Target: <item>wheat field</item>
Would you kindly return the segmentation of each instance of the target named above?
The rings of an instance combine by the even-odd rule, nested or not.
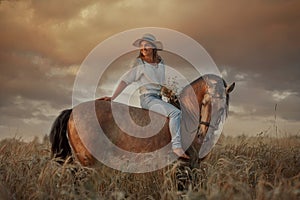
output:
[[[278,138],[262,137],[240,137],[222,137],[209,156],[199,164],[199,168],[192,169],[179,162],[176,162],[162,170],[141,174],[122,173],[104,166],[96,168],[83,167],[75,161],[71,163],[66,162],[62,165],[50,158],[50,143],[46,136],[41,143],[37,138],[30,142],[25,142],[20,139],[5,139],[0,142],[0,199],[110,199],[120,200],[125,199],[246,199],[300,199],[300,136]]]

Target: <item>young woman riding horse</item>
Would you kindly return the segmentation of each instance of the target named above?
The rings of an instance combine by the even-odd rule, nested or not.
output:
[[[139,47],[140,51],[139,55],[136,61],[137,64],[126,74],[122,78],[122,80],[119,84],[112,97],[104,97],[103,100],[114,100],[130,83],[137,82],[140,86],[140,103],[142,108],[148,109],[161,114],[169,118],[169,125],[170,131],[172,138],[172,147],[173,151],[177,156],[188,159],[189,157],[185,153],[182,147],[181,140],[181,132],[180,128],[181,112],[178,108],[162,100],[160,93],[162,87],[165,83],[165,67],[162,59],[157,53],[158,50],[162,50],[163,47],[161,42],[156,40],[155,36],[151,34],[144,34],[142,38],[137,40],[133,44],[134,46]]]
[[[146,34],[140,39],[136,40],[133,44],[140,48],[140,54],[137,60],[137,65],[125,75],[115,91],[112,97],[107,97],[101,98],[95,101],[84,102],[71,109],[63,111],[57,118],[53,124],[50,134],[51,148],[53,156],[65,159],[73,153],[78,160],[85,166],[91,166],[97,163],[97,159],[95,156],[107,142],[101,137],[97,126],[100,126],[105,135],[115,146],[128,152],[142,153],[149,152],[153,152],[166,146],[171,142],[171,147],[176,155],[187,159],[191,157],[193,161],[199,158],[199,152],[209,128],[212,130],[217,128],[222,116],[227,115],[229,97],[229,93],[234,89],[234,84],[228,86],[223,79],[215,75],[204,75],[185,87],[179,96],[180,110],[174,106],[161,100],[160,91],[161,87],[164,83],[165,73],[163,61],[161,57],[157,54],[157,50],[162,50],[162,45],[152,34]],[[145,137],[134,137],[125,132],[116,122],[112,107],[117,111],[117,116],[123,117],[130,110],[130,121],[126,118],[121,120],[130,128],[132,121],[137,122],[142,126],[147,126],[151,121],[148,115],[152,114],[154,120],[166,122],[154,136],[152,130],[144,131]],[[141,99],[141,106],[146,109],[137,108],[111,101],[114,100],[131,82],[138,82],[140,85]],[[211,116],[218,116],[216,120]],[[96,124],[94,119],[94,115],[96,118]]]

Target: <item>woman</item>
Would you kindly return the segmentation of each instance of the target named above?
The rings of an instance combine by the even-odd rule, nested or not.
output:
[[[105,97],[101,99],[105,100],[110,101],[115,99],[128,85],[134,82],[138,83],[140,87],[139,91],[141,95],[140,98],[141,107],[161,114],[169,118],[169,126],[171,134],[172,140],[171,139],[173,152],[178,156],[184,158],[189,159],[189,155],[186,155],[182,147],[181,140],[180,125],[181,115],[181,111],[174,106],[166,102],[161,99],[160,92],[161,88],[165,81],[165,67],[162,59],[157,53],[157,51],[162,50],[162,43],[156,40],[155,36],[151,34],[144,34],[142,38],[135,41],[133,45],[140,48],[140,53],[136,61],[136,65],[128,72],[122,77],[120,82],[113,94],[112,97]]]

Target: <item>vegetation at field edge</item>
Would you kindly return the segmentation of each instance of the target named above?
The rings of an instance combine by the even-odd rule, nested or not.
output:
[[[66,162],[62,165],[50,158],[50,145],[47,136],[41,143],[36,139],[30,142],[24,142],[20,139],[5,139],[0,142],[0,199],[103,199],[194,199],[295,199],[300,199],[300,137],[295,136],[281,138],[259,137],[222,137],[209,156],[199,164],[199,168],[192,169],[178,161],[161,170],[142,174],[123,173],[104,166],[93,168],[82,167],[77,161],[72,163]]]

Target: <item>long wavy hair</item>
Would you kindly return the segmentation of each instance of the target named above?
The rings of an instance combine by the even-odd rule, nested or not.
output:
[[[153,58],[152,56],[154,62],[155,61],[157,63],[158,63],[163,59],[158,55],[157,51],[159,51],[155,48],[153,48]],[[142,53],[141,52],[140,50],[138,58],[142,59],[143,63],[144,61],[144,57]]]

